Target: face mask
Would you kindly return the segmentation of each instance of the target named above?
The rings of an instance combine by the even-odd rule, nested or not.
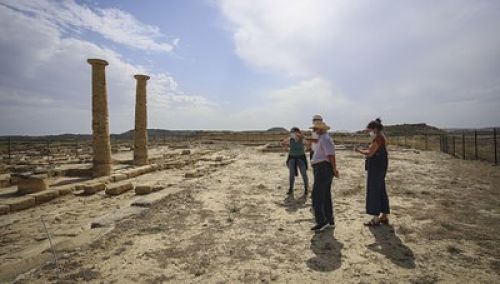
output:
[[[377,135],[373,132],[375,131],[370,131],[369,134],[371,138],[373,138]]]
[[[290,136],[292,139],[297,140],[297,138],[295,133],[291,133]]]

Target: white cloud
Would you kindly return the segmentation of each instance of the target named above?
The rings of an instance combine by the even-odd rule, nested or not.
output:
[[[370,111],[364,114],[386,117],[392,122],[427,122],[439,125],[470,126],[500,124],[500,115],[490,105],[500,108],[500,97],[498,93],[500,66],[500,3],[496,1],[382,1],[300,0],[292,1],[284,0],[268,1],[264,0],[246,1],[223,0],[216,3],[232,31],[236,54],[246,63],[257,70],[297,81],[325,78],[356,105],[365,105]],[[355,129],[365,121],[355,118],[340,127]],[[456,110],[455,103],[461,104],[461,110],[472,115],[464,115]]]
[[[147,25],[137,20],[134,16],[119,9],[103,9],[81,5],[71,0],[58,1],[42,0],[33,1],[29,0],[3,0],[4,5],[38,18],[66,32],[77,32],[82,29],[89,30],[98,34],[109,40],[137,49],[170,53],[180,43],[177,37],[166,42],[166,36],[161,33],[158,27]]]
[[[240,123],[239,127],[246,129],[264,129],[274,126],[280,126],[291,127],[292,125],[304,128],[309,127],[314,114],[321,114],[324,118],[326,122],[330,124],[333,130],[346,130],[341,126],[346,124],[346,122],[355,118],[360,119],[368,119],[369,115],[373,114],[369,109],[362,105],[356,105],[349,99],[329,81],[318,77],[301,81],[294,85],[275,90],[266,91],[262,96],[256,99],[260,102],[258,106],[250,107],[229,117],[231,121],[235,121]]]
[[[175,125],[168,119],[172,113],[206,112],[217,105],[202,96],[189,96],[180,91],[175,80],[171,75],[163,73],[151,73],[142,66],[133,65],[127,62],[116,52],[87,41],[63,35],[58,26],[53,25],[42,18],[33,17],[4,6],[0,6],[0,63],[3,67],[0,71],[0,119],[2,123],[0,131],[4,134],[39,134],[71,132],[79,132],[90,133],[91,119],[91,67],[85,60],[94,57],[106,59],[109,63],[106,70],[111,131],[116,133],[132,129],[134,121],[135,87],[134,74],[149,74],[151,78],[148,88],[148,97],[154,108],[149,117],[150,124],[167,128]]]

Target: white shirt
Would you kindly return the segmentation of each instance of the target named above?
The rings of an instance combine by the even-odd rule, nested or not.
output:
[[[325,161],[330,162],[329,157],[327,156],[335,155],[335,146],[333,140],[328,133],[324,133],[320,135],[314,151],[313,157],[310,164],[314,164]]]

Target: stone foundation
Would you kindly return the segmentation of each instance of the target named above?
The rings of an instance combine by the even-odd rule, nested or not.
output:
[[[48,176],[44,174],[42,175],[17,175],[15,176],[17,180],[18,186],[18,191],[16,191],[20,194],[27,194],[39,192],[48,189],[47,180]]]
[[[132,183],[125,183],[123,184],[118,184],[110,185],[105,191],[106,194],[111,195],[119,195],[125,192],[133,189],[134,187]]]

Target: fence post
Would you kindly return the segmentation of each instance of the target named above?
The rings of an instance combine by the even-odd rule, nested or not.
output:
[[[462,157],[465,161],[466,158],[465,143],[465,131],[463,131],[462,136]]]
[[[50,164],[51,160],[50,155],[50,139],[47,140],[47,146],[46,144],[47,150],[48,163]]]
[[[440,134],[439,147],[440,151],[443,152],[443,136],[444,135]]]
[[[494,153],[495,165],[498,165],[497,152],[497,147],[496,128],[493,128],[493,132],[494,148]]]
[[[455,136],[452,136],[453,140],[452,138],[452,144],[453,148],[452,146],[453,152],[453,154],[451,155],[455,156],[455,149],[456,151],[455,142]]]
[[[448,135],[446,134],[444,134],[443,143],[444,141],[444,151],[447,155],[449,151],[448,148]]]
[[[477,130],[475,130],[474,133],[474,146],[475,156],[475,160],[478,160],[478,151],[477,136],[478,136],[477,134]]]
[[[77,159],[79,159],[79,155],[78,151],[79,147],[78,138],[76,138],[75,141],[75,155]]]
[[[11,162],[11,138],[9,135],[8,140],[8,163],[10,166]]]

